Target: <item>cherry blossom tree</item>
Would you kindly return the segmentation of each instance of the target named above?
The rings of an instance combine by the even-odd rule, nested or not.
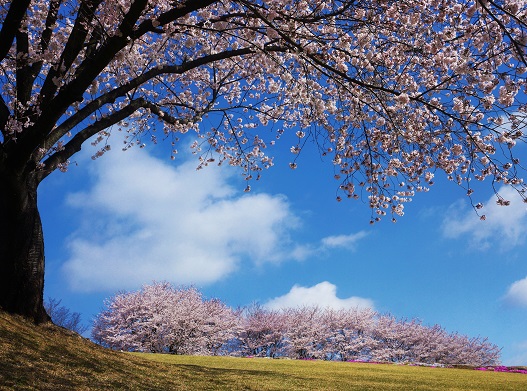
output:
[[[120,293],[105,302],[105,309],[95,318],[92,330],[92,338],[97,342],[113,349],[124,350],[131,350],[151,352],[162,352],[174,343],[174,336],[177,332],[172,323],[174,319],[173,312],[178,310],[175,305],[178,301],[176,290],[169,283],[159,283],[151,285],[145,285],[140,291],[127,293]],[[191,318],[192,314],[190,312],[187,316]]]
[[[169,323],[171,330],[171,336],[167,351],[170,353],[181,354],[208,355],[217,355],[221,353],[225,344],[235,335],[238,329],[238,319],[232,310],[218,299],[205,300],[200,292],[194,288],[178,289],[176,302],[171,303],[171,316]]]
[[[181,354],[200,354],[217,355],[221,349],[237,332],[238,319],[230,308],[217,299],[205,300],[196,288],[174,288],[168,282],[145,285],[140,291],[117,294],[106,302],[106,308],[94,320],[92,338],[98,343],[111,348],[121,350]]]
[[[178,140],[191,130],[198,135],[193,145],[200,168],[213,163],[241,166],[248,180],[259,178],[261,171],[273,165],[271,146],[285,133],[291,133],[291,169],[297,166],[302,149],[311,140],[334,162],[340,198],[367,198],[374,222],[389,214],[394,220],[403,214],[403,207],[418,191],[427,191],[440,172],[472,193],[471,179],[482,180],[490,177],[491,186],[503,183],[515,187],[524,198],[523,167],[515,154],[515,145],[524,139],[525,104],[521,101],[525,88],[526,0],[409,0],[405,1],[299,0],[168,1],[158,0],[113,1],[95,0],[0,0],[0,306],[9,312],[21,314],[39,322],[48,319],[43,306],[44,262],[43,234],[37,204],[37,190],[40,183],[55,170],[65,171],[72,158],[86,142],[96,145],[95,159],[111,149],[111,133],[120,129],[127,134],[124,149],[165,138],[174,144],[172,157],[176,157]],[[497,194],[500,206],[510,202]]]
[[[92,330],[92,339],[102,345],[118,350],[197,355],[228,355],[278,358],[338,360],[347,361],[373,361],[403,363],[443,364],[495,365],[499,363],[500,349],[485,338],[473,338],[455,333],[449,333],[437,325],[429,327],[416,320],[399,320],[389,314],[380,314],[370,309],[348,309],[334,310],[330,308],[304,307],[270,310],[257,304],[235,311],[217,299],[206,300],[198,289],[191,287],[176,287],[164,282],[143,286],[141,290],[118,294],[106,301],[104,310],[95,318]]]
[[[273,358],[282,354],[282,349],[284,345],[285,315],[279,311],[267,309],[256,303],[246,308],[241,314],[241,329],[237,336],[238,342],[238,349],[241,355],[248,356],[265,357],[269,357]]]
[[[285,334],[287,355],[292,358],[303,359],[325,359],[326,347],[328,342],[329,326],[323,320],[323,310],[317,307],[300,307],[298,308],[290,308],[285,310],[286,322]]]
[[[374,341],[372,335],[373,330],[375,326],[376,312],[369,308],[361,309],[345,309],[337,311],[327,310],[326,312],[325,321],[329,323],[331,332],[329,337],[331,349],[330,356],[342,361],[359,360],[366,361],[370,359],[370,352]]]
[[[390,314],[379,314],[370,309],[349,309],[336,311],[331,309],[322,310],[316,307],[304,307],[284,310],[286,328],[284,332],[286,342],[283,350],[288,357],[304,359],[309,358],[354,361],[368,361],[402,363],[417,363],[433,365],[451,365],[456,364],[477,365],[495,365],[499,363],[500,349],[485,338],[473,338],[455,333],[450,334],[437,325],[431,327],[425,326],[418,320],[399,320]]]
[[[399,321],[391,315],[383,315],[378,317],[375,327],[372,331],[373,342],[371,350],[371,357],[373,361],[392,362],[406,362],[411,361],[411,350],[413,346],[411,340],[413,330],[412,325],[403,321]]]
[[[451,365],[455,364],[474,365],[495,365],[499,363],[500,349],[486,339],[477,337],[473,338],[456,333],[448,333],[438,325],[430,327],[425,326],[419,321],[415,319],[410,321],[404,320],[398,320],[390,314],[379,315],[372,331],[372,340],[370,354],[371,360],[385,362],[401,362]]]
[[[237,313],[219,299],[211,299],[203,303],[206,315],[203,324],[202,336],[204,349],[204,353],[208,355],[220,355],[226,352],[226,346],[238,333],[241,329],[240,324],[240,319]]]

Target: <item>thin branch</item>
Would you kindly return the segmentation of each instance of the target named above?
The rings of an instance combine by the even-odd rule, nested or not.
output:
[[[478,2],[480,5],[499,26],[504,33],[509,39],[522,63],[527,66],[527,60],[524,54],[525,45],[519,43],[511,34],[507,28],[499,18],[485,5],[483,1],[479,0]],[[503,9],[493,2],[490,3],[493,5],[504,12],[505,12]],[[510,14],[511,13],[506,12],[510,16],[517,20],[519,20]],[[517,21],[521,24],[525,25],[525,23],[521,21]]]

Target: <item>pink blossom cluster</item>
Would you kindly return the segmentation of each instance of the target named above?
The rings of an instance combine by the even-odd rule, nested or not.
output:
[[[523,368],[502,366],[488,366],[484,367],[481,367],[475,368],[475,370],[484,371],[505,372],[508,373],[516,373],[527,374],[527,369]]]
[[[272,147],[279,138],[292,153],[290,168],[298,167],[305,145],[315,145],[333,162],[341,198],[365,199],[372,210],[372,223],[389,214],[394,219],[404,214],[404,206],[418,192],[429,191],[438,172],[470,191],[472,180],[499,182],[515,187],[524,198],[523,166],[516,156],[516,143],[525,141],[526,106],[524,100],[526,86],[527,0],[454,0],[358,1],[347,0],[193,1],[144,0],[140,1],[83,1],[29,0],[25,2],[0,1],[2,36],[0,47],[0,147],[18,156],[10,160],[28,159],[40,180],[56,169],[65,171],[72,157],[88,139],[100,149],[93,156],[98,158],[108,151],[112,133],[120,129],[126,136],[124,149],[167,138],[173,143],[172,158],[176,156],[178,142],[194,131],[193,151],[199,156],[199,169],[212,163],[241,166],[247,178],[259,178],[261,171],[273,165]]]
[[[156,283],[142,287],[140,291],[118,294],[106,302],[106,309],[96,317],[91,337],[97,342],[110,348],[130,351],[161,352],[180,354],[233,355],[247,357],[259,357],[353,361],[407,363],[419,363],[433,365],[465,364],[477,366],[498,365],[500,349],[483,338],[471,338],[455,333],[449,333],[437,325],[429,327],[416,320],[399,320],[388,314],[380,314],[370,309],[323,309],[316,307],[290,308],[278,311],[255,305],[234,311],[218,300],[205,300],[196,288],[175,288],[167,283]]]

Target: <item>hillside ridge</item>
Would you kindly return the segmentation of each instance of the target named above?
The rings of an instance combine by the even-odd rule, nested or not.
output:
[[[106,349],[71,331],[48,323],[37,326],[23,318],[0,311],[0,390],[86,390],[97,389],[128,390],[132,389],[157,390],[167,386],[170,390],[191,389],[182,386],[181,382],[176,381],[178,367],[174,366],[159,365],[131,355]],[[172,369],[171,376],[167,376],[167,367]]]

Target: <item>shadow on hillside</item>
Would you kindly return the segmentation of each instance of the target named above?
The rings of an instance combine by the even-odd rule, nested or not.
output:
[[[259,369],[258,370],[222,368],[216,368],[206,367],[194,364],[182,364],[170,364],[176,366],[193,377],[198,376],[204,379],[209,379],[214,382],[215,386],[219,388],[226,387],[233,384],[233,380],[241,381],[244,378],[251,378],[251,385],[255,382],[267,383],[271,380],[281,381],[287,384],[295,383],[300,384],[306,380],[304,377],[287,374],[287,375],[282,372],[277,372]]]

